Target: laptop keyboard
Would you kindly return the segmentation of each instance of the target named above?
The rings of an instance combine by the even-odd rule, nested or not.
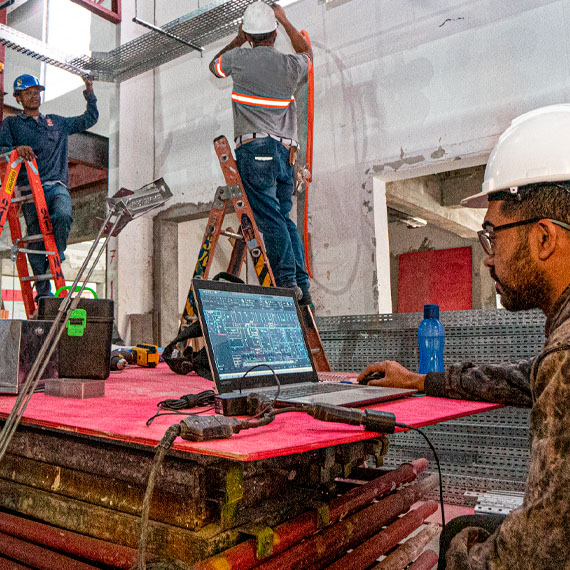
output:
[[[281,389],[280,396],[288,398],[308,396],[316,394],[321,394],[353,389],[363,387],[357,384],[324,383],[315,383],[312,385],[293,387],[285,387]]]

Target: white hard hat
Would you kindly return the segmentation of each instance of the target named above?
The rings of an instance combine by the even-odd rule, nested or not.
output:
[[[519,187],[534,183],[549,182],[558,182],[570,180],[570,104],[559,104],[544,107],[528,112],[514,119],[505,132],[501,135],[490,156],[485,171],[482,192],[464,199],[460,204],[470,207],[486,207],[488,203],[488,195],[502,190],[517,195]]]
[[[256,1],[249,5],[244,12],[243,16],[242,29],[245,33],[256,35],[269,33],[273,31],[277,28],[277,23],[273,9],[262,1]]]

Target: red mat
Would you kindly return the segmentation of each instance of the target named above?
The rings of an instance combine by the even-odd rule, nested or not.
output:
[[[150,427],[145,421],[156,413],[158,402],[167,398],[174,398],[212,388],[212,383],[196,375],[180,376],[172,372],[164,363],[154,370],[131,366],[118,373],[112,373],[106,382],[105,397],[80,400],[59,398],[38,393],[33,396],[26,410],[23,423],[49,427],[119,441],[153,446],[157,444],[169,426],[180,421],[181,416],[170,415],[156,418]],[[288,413],[277,416],[271,424],[234,435],[231,439],[194,443],[178,439],[173,447],[178,450],[245,461],[264,459],[373,438],[377,434],[365,431],[360,427],[318,421],[302,413]],[[406,398],[370,407],[395,413],[397,420],[415,428],[490,410],[501,406],[494,404],[436,398],[423,396]],[[15,401],[15,396],[0,396],[0,417],[6,418]]]

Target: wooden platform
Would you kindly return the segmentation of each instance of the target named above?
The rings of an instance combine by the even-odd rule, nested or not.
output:
[[[39,393],[33,396],[26,410],[23,423],[128,443],[156,446],[169,426],[179,421],[175,415],[156,418],[151,426],[146,426],[146,420],[155,414],[158,401],[214,388],[212,383],[196,375],[179,376],[172,372],[164,363],[154,370],[131,366],[118,373],[112,373],[106,382],[105,397],[82,400],[60,398]],[[321,422],[301,413],[287,413],[279,416],[268,426],[239,433],[230,439],[199,443],[177,440],[173,447],[177,450],[244,461],[251,461],[292,454],[375,438],[376,434],[355,426]],[[498,408],[496,404],[445,399],[422,396],[406,398],[369,407],[394,412],[397,420],[416,428]],[[16,400],[14,396],[0,396],[0,418],[7,416]]]
[[[360,479],[364,462],[374,456],[380,466],[387,447],[387,437],[353,426],[321,422],[299,412],[279,415],[272,424],[236,434],[231,439],[200,443],[177,440],[162,464],[153,499],[149,527],[149,552],[164,558],[194,563],[238,545],[253,533],[258,549],[265,548],[274,529],[310,510],[323,518],[329,501],[348,487],[345,481],[357,472]],[[103,553],[116,546],[136,550],[141,506],[155,448],[169,426],[185,416],[170,415],[157,418],[150,427],[145,421],[155,414],[158,401],[212,388],[211,383],[197,376],[178,376],[162,365],[155,369],[131,367],[107,379],[104,397],[79,400],[34,394],[0,469],[0,510],[12,515],[25,516],[83,537],[103,541]],[[394,412],[398,420],[417,427],[492,409],[495,405],[422,397],[412,397],[374,407]],[[16,398],[12,396],[0,396],[0,418],[7,416]],[[382,473],[372,468],[367,476],[376,477]],[[16,541],[12,548],[25,552]],[[349,549],[361,543],[347,542]]]

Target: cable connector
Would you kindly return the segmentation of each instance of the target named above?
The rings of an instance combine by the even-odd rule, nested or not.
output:
[[[345,408],[328,404],[314,404],[304,408],[304,411],[316,419],[322,421],[344,423],[352,425],[363,425],[367,431],[374,431],[382,433],[394,433],[396,424],[395,417],[393,413],[369,409],[363,411],[353,408]]]
[[[362,423],[367,431],[373,431],[381,433],[394,433],[397,424],[395,416],[393,413],[370,409],[365,409]]]
[[[214,415],[212,416],[193,416],[183,419],[180,423],[181,429],[180,438],[190,441],[205,441],[230,438],[242,428],[242,422],[236,418]]]

